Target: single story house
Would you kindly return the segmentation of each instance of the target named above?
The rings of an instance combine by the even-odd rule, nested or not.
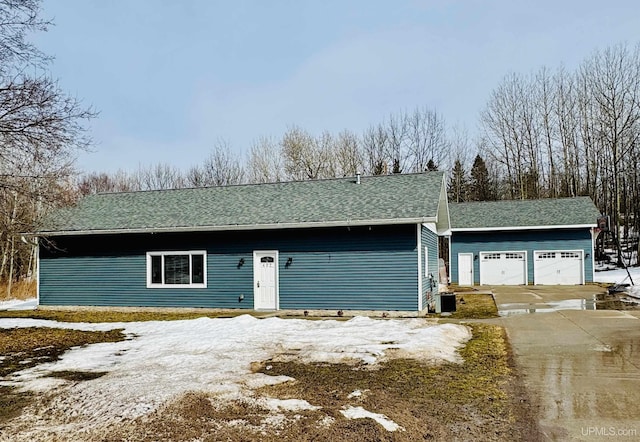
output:
[[[84,197],[73,207],[57,212],[40,231],[38,293],[39,306],[114,306],[279,309],[332,309],[422,311],[432,302],[438,286],[438,236],[450,229],[445,179],[442,172],[424,173],[233,186],[100,194]]]
[[[593,281],[595,228],[599,212],[589,197],[570,198],[456,203],[449,204],[451,221],[450,252],[449,264],[451,281],[462,286],[483,285],[566,285],[583,284]]]

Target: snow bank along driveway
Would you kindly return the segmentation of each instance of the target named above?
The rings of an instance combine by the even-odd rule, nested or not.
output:
[[[459,361],[457,349],[472,337],[467,327],[453,324],[433,325],[422,319],[377,320],[358,316],[348,321],[267,318],[259,320],[247,314],[231,319],[202,318],[194,320],[87,324],[24,319],[0,319],[0,328],[25,327],[52,327],[102,331],[123,327],[131,339],[121,342],[96,344],[72,350],[64,354],[62,360],[41,365],[15,373],[1,384],[15,386],[29,391],[58,393],[47,410],[36,411],[39,416],[22,415],[21,420],[31,419],[36,426],[60,425],[59,431],[63,433],[90,425],[94,428],[141,416],[156,409],[165,402],[189,391],[201,391],[215,394],[221,401],[251,398],[254,389],[265,385],[288,381],[289,377],[274,377],[250,371],[251,363],[268,360],[294,360],[302,362],[357,362],[374,365],[388,357],[409,357],[434,361]],[[52,372],[65,370],[98,371],[109,373],[96,379],[74,383],[46,376]]]

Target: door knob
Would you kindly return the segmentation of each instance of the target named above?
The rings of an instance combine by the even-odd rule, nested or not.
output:
[[[258,289],[260,287],[260,283],[258,280],[257,285]]]

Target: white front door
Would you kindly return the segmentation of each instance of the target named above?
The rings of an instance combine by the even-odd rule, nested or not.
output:
[[[278,251],[254,251],[254,309],[274,310],[278,309]]]
[[[461,286],[474,286],[473,263],[473,253],[458,253],[458,284]]]

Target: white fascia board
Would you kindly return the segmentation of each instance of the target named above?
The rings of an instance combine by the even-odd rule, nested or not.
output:
[[[558,225],[536,226],[521,226],[499,227],[491,227],[459,228],[454,228],[450,229],[450,232],[475,232],[498,231],[506,231],[529,230],[554,230],[561,229],[584,228],[592,228],[596,227],[596,224],[583,224],[579,225]]]
[[[28,234],[38,236],[64,236],[106,234],[162,233],[202,232],[221,231],[271,230],[278,229],[313,228],[334,227],[348,227],[367,226],[394,225],[432,223],[437,222],[436,217],[424,217],[420,218],[406,218],[388,219],[345,221],[311,222],[285,223],[259,224],[249,225],[225,225],[203,226],[171,227],[122,229],[86,230],[52,231],[45,231]]]
[[[439,234],[437,230],[437,226],[436,223],[422,223],[422,226],[429,230],[437,235]]]

